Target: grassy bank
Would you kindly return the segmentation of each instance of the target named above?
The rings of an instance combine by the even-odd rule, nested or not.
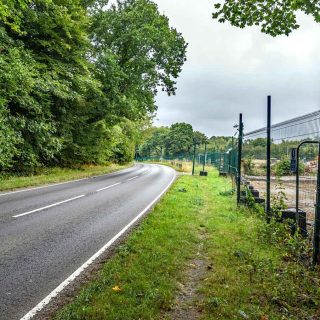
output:
[[[132,164],[123,165],[112,164],[103,166],[102,165],[82,166],[78,168],[59,168],[59,167],[39,169],[38,173],[34,175],[24,176],[2,176],[0,179],[0,191],[9,190],[26,187],[38,186],[41,185],[66,181],[77,179],[85,178],[93,176],[98,175],[109,173],[130,167]]]
[[[268,227],[260,217],[246,209],[238,209],[234,204],[234,197],[228,192],[231,186],[228,179],[218,177],[216,172],[211,171],[208,178],[181,176],[165,197],[129,239],[104,266],[97,280],[87,285],[73,302],[56,315],[58,320],[91,319],[247,319],[269,320],[274,319],[319,319],[319,276],[317,272],[307,269],[295,259],[294,249],[296,245],[293,240],[284,239],[279,230]]]

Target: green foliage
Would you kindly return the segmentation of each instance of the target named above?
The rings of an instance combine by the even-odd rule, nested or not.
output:
[[[208,141],[208,149],[211,150],[221,151],[225,152],[227,150],[232,147],[232,137],[220,136],[212,136]]]
[[[177,157],[183,155],[185,156],[190,155],[194,145],[194,143],[201,143],[205,135],[199,132],[194,132],[192,126],[186,123],[175,123],[170,128],[164,127],[156,128],[152,128],[150,133],[149,129],[149,137],[140,145],[139,150],[139,156],[144,157],[154,157],[152,156],[160,157],[164,156],[171,157]]]
[[[294,30],[299,28],[296,18],[297,11],[300,11],[313,16],[316,22],[320,22],[320,5],[318,1],[300,0],[246,0],[244,1],[232,0],[222,2],[215,2],[214,6],[215,10],[212,17],[222,23],[229,21],[234,26],[242,28],[249,26],[261,26],[261,31],[272,36],[277,36],[282,34],[289,35]]]
[[[224,196],[223,191],[232,187],[227,179],[219,178],[216,172],[212,171],[207,179],[185,175],[179,178],[176,183],[161,202],[132,235],[104,265],[97,279],[84,286],[72,303],[68,305],[56,315],[54,319],[102,319],[106,318],[111,319],[145,319],[172,318],[172,307],[178,297],[190,288],[192,295],[184,312],[186,318],[195,319],[193,310],[201,310],[201,318],[222,320],[231,319],[287,319],[300,320],[317,319],[319,312],[319,289],[320,281],[319,272],[310,268],[298,259],[297,253],[304,244],[299,238],[289,236],[287,227],[282,224],[277,224],[282,230],[274,232],[275,225],[269,224],[252,210],[236,206],[234,199],[230,200],[230,195]]]
[[[290,175],[292,174],[291,169],[290,163],[290,159],[287,157],[283,157],[274,167],[274,171],[276,175],[277,176],[282,177],[280,176]]]
[[[166,127],[154,127],[149,130],[148,135],[148,136],[139,147],[138,151],[140,156],[145,157],[145,156],[149,157],[156,156],[161,158],[163,156],[166,145],[166,140],[170,129]]]
[[[110,111],[116,116],[136,120],[149,113],[153,113],[156,109],[154,97],[159,87],[170,95],[175,93],[175,81],[186,58],[186,44],[181,34],[169,26],[168,18],[159,14],[157,5],[148,0],[129,0],[125,1],[119,1],[108,10],[101,10],[93,17],[92,32],[92,40],[95,45],[93,54],[97,67],[97,76],[102,84],[102,90],[108,93],[106,102]]]
[[[254,165],[253,161],[253,157],[252,156],[247,158],[246,158],[242,160],[242,164],[244,172],[244,174],[248,175],[252,175],[253,173]]]
[[[176,123],[171,126],[168,134],[166,138],[166,152],[174,156],[179,154],[180,153],[190,153],[193,145],[193,129],[191,125],[186,123]]]
[[[254,198],[252,193],[248,186],[245,186],[246,197],[245,202],[247,207],[250,208],[256,208],[257,206],[255,202],[255,198]]]
[[[204,144],[207,143],[207,152],[210,152],[219,150],[224,151],[232,146],[232,137],[211,137],[209,140],[204,133],[197,131],[193,131],[192,125],[185,123],[175,123],[170,128],[164,127],[147,129],[145,141],[138,147],[138,155],[142,157],[158,157],[162,156],[171,157],[175,157],[182,156],[191,157],[193,152],[193,147],[196,146],[197,153],[204,153]]]
[[[208,143],[208,139],[205,134],[202,133],[198,131],[194,131],[193,134],[193,144],[198,145],[196,146],[200,146],[206,142],[207,143]]]
[[[142,0],[129,0],[121,1],[105,10],[106,0],[7,0],[0,3],[0,171],[33,172],[38,166],[65,165],[88,163],[105,163],[111,160],[121,162],[133,160],[135,145],[139,139],[139,133],[150,121],[156,109],[154,98],[159,87],[171,94],[175,93],[175,82],[185,60],[186,45],[181,35],[174,29],[169,26],[168,19],[159,13],[157,7],[152,1]]]
[[[276,193],[273,193],[271,196],[271,209],[272,213],[276,216],[277,219],[281,215],[281,211],[287,208],[286,201],[288,200],[285,193],[285,189],[282,184],[281,180],[279,179],[276,186]]]
[[[279,177],[288,175],[292,175],[294,174],[291,170],[291,165],[290,160],[288,157],[284,156],[284,157],[274,165],[272,169],[273,169],[274,174]],[[304,171],[304,165],[300,160],[299,165],[299,172],[301,175]]]

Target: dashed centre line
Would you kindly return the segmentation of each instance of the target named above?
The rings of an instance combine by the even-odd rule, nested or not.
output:
[[[27,212],[12,216],[13,218],[17,218],[41,211],[57,206],[62,204],[76,200],[87,196],[84,194],[76,197],[75,197],[62,201],[52,204],[47,206],[32,210]],[[117,182],[119,183],[116,183],[100,189],[97,189],[96,192],[100,192],[111,188],[121,184],[121,182]],[[126,180],[127,181],[131,181],[138,178],[140,176],[135,176],[131,178]]]
[[[82,195],[72,198],[59,202],[43,207],[30,211],[20,214],[13,216],[13,218],[17,218],[31,214],[37,212],[53,207],[69,202],[73,201],[80,198],[85,197],[85,195]]]
[[[136,176],[129,179],[126,180],[129,181],[130,181],[135,179],[139,177],[140,176]]]
[[[121,184],[121,182],[117,183],[116,183],[112,185],[106,187],[96,190],[96,192],[98,192],[106,190]]]

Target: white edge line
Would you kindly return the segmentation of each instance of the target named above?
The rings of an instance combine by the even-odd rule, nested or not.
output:
[[[121,182],[117,183],[116,183],[112,185],[106,187],[96,190],[96,192],[98,192],[109,189],[116,186],[121,184]]]
[[[175,174],[170,182],[167,186],[149,205],[138,215],[126,226],[107,243],[97,252],[79,268],[65,280],[55,289],[37,305],[31,310],[22,318],[19,320],[30,320],[40,311],[55,297],[77,277],[89,266],[102,254],[120,237],[137,221],[155,204],[170,187],[176,178]]]
[[[37,212],[53,207],[60,205],[64,203],[66,203],[80,198],[85,197],[85,195],[82,195],[72,198],[59,202],[53,204],[40,208],[27,212],[13,216],[13,218],[18,218],[27,215]]]
[[[18,193],[36,190],[46,188],[62,185],[71,183],[76,182],[92,179],[105,176],[110,175],[134,168],[134,166],[127,168],[117,171],[104,174],[100,175],[93,176],[79,179],[66,181],[64,182],[50,184],[43,186],[28,188],[20,190],[12,191],[4,193],[0,193],[0,197],[13,194]]]

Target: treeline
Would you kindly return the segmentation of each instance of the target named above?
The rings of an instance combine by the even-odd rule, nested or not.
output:
[[[248,158],[264,160],[266,159],[267,138],[258,138],[244,141],[243,148],[243,157],[248,159]],[[271,157],[279,160],[285,158],[290,158],[290,152],[292,148],[296,148],[302,141],[286,140],[281,141],[271,141]],[[307,144],[300,148],[300,154],[301,158],[307,161],[311,161],[316,159],[318,155],[318,144]],[[308,140],[314,140],[312,139],[305,139]]]
[[[106,0],[7,0],[0,2],[0,170],[12,172],[32,172],[36,167],[59,165],[66,166],[85,163],[125,162],[133,159],[136,145],[139,141],[141,131],[148,127],[156,110],[155,97],[158,90],[166,91],[170,95],[175,93],[175,81],[181,70],[186,54],[186,44],[181,34],[169,26],[168,19],[159,13],[156,4],[148,0],[122,0],[110,6]]]
[[[207,148],[207,152],[220,151],[224,151],[231,147],[232,143],[232,137],[214,136],[209,138],[203,133],[198,131],[194,131],[192,125],[185,123],[176,123],[168,127],[154,127],[146,130],[144,134],[145,138],[143,142],[137,149],[137,158],[166,157],[192,156],[195,145],[197,152],[204,152],[205,144]]]

